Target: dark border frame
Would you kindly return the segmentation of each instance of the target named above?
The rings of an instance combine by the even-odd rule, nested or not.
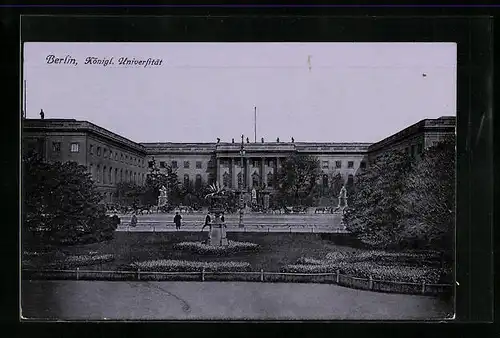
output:
[[[142,16],[98,17],[74,16],[70,17],[38,16],[23,17],[20,23],[22,41],[137,41],[204,42],[213,41],[222,42],[251,41],[268,42],[272,41],[297,42],[458,42],[457,133],[457,230],[456,241],[457,259],[456,318],[460,321],[484,322],[493,320],[493,280],[492,258],[493,250],[493,179],[492,80],[493,72],[492,19],[486,16],[478,17],[422,17],[409,16],[397,17],[369,17],[293,16],[289,15],[271,16],[239,16],[209,17],[201,16],[146,17]]]

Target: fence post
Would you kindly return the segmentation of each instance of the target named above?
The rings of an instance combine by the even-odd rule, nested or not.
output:
[[[371,275],[369,277],[369,289],[372,290],[373,288],[373,279]]]
[[[340,278],[340,271],[338,268],[336,271],[336,283],[339,284]]]
[[[264,276],[263,269],[261,269],[260,272],[261,273],[260,276],[260,281],[263,282],[264,280]]]
[[[201,273],[201,278],[202,282],[205,281],[205,269],[203,266]]]
[[[138,268],[137,271],[137,279],[140,280],[140,268]]]
[[[79,280],[79,267],[77,267],[76,270],[76,279]]]
[[[425,294],[426,288],[425,281],[423,281],[422,284],[422,291],[421,289],[422,294]]]

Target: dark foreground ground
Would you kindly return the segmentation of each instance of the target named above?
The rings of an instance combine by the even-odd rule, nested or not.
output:
[[[322,284],[308,284],[224,282],[116,282],[91,281],[22,281],[22,316],[27,319],[96,320],[118,320],[122,319],[137,320],[194,320],[198,319],[267,320],[337,320],[341,319],[362,320],[420,320],[429,319],[440,320],[451,317],[453,309],[450,304],[432,297],[378,293],[345,288],[334,285]]]

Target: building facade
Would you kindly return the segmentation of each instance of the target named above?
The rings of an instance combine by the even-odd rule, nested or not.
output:
[[[145,183],[149,163],[154,159],[160,171],[170,166],[175,170],[181,183],[197,186],[218,182],[227,189],[249,191],[255,187],[262,187],[271,192],[276,187],[276,174],[286,158],[293,154],[302,154],[316,157],[320,162],[321,173],[320,182],[324,185],[328,185],[333,176],[340,175],[345,184],[353,183],[357,172],[383,153],[397,149],[403,149],[411,156],[418,157],[423,151],[448,135],[455,133],[455,117],[443,117],[436,119],[425,119],[377,143],[323,143],[301,142],[265,142],[227,143],[223,142],[211,143],[137,143],[86,121],[63,119],[23,119],[23,150],[36,149],[46,161],[74,161],[87,167],[99,189],[104,195],[105,201],[112,203],[116,185],[121,182],[133,182],[140,185]]]

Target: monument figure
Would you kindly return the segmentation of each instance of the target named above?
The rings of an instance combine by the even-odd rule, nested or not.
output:
[[[343,185],[339,193],[338,200],[338,207],[336,208],[343,208],[347,207],[347,191],[344,185]]]
[[[159,191],[160,191],[160,194],[158,198],[158,207],[161,207],[166,205],[168,201],[167,190],[165,187],[166,186],[162,186]]]

